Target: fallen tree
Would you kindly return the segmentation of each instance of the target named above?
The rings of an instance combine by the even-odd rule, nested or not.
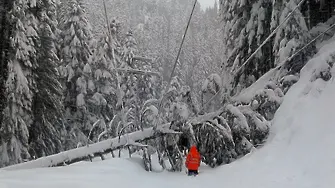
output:
[[[134,56],[133,59],[135,61],[140,61],[150,63],[154,62],[153,61],[153,59],[145,57],[138,56]]]
[[[161,159],[171,151],[168,150],[172,148],[176,149],[176,144],[180,144],[179,140],[175,140],[175,135],[180,135],[189,140],[194,140],[194,144],[197,144],[201,153],[204,157],[203,162],[213,167],[223,164],[229,163],[235,160],[238,156],[242,156],[249,152],[252,147],[265,140],[268,133],[269,124],[267,120],[257,113],[258,107],[264,103],[264,100],[260,100],[255,107],[253,104],[257,97],[252,99],[253,103],[235,106],[231,105],[226,105],[217,111],[196,117],[190,120],[181,127],[174,127],[169,123],[158,126],[156,130],[149,128],[126,134],[121,131],[117,137],[57,154],[41,158],[31,161],[3,168],[0,170],[10,170],[27,169],[49,167],[63,166],[86,160],[91,160],[99,156],[103,161],[105,155],[109,154],[115,157],[113,151],[117,150],[128,149],[131,158],[131,149],[137,148],[144,151],[143,159],[146,170],[150,171],[151,167],[151,156],[152,152],[148,152],[150,148],[147,141],[156,140],[155,147],[159,148],[159,144],[163,144],[163,150],[157,151],[159,156],[160,164],[163,165]],[[172,155],[169,159],[170,160],[176,156]],[[170,143],[171,138],[173,144]],[[258,132],[265,133],[264,135]]]
[[[127,68],[115,68],[117,69],[112,69],[119,72],[125,72],[131,74],[147,75],[157,76],[160,77],[162,76],[161,73],[157,72],[150,71],[146,71],[137,69]]]
[[[6,167],[0,170],[17,170],[37,168],[52,167],[62,166],[71,164],[85,160],[91,159],[96,157],[100,157],[104,160],[103,155],[111,153],[115,150],[123,148],[130,145],[137,145],[141,142],[159,137],[170,134],[181,134],[174,131],[169,128],[170,124],[166,124],[158,127],[157,131],[154,131],[153,128],[144,129],[143,131],[139,131],[124,135],[121,137],[114,138],[93,144],[78,148],[63,152],[53,155],[41,158],[31,161],[19,164]]]

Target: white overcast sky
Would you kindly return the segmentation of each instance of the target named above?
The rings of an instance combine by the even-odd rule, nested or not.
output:
[[[198,1],[201,5],[202,6],[204,7],[213,6],[216,0],[198,0]]]

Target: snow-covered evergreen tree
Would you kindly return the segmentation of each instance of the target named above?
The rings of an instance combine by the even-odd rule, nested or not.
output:
[[[122,110],[118,112],[118,117],[123,117],[122,113],[127,112],[127,116],[120,119],[126,119],[121,121],[120,122],[120,126],[124,129],[123,133],[131,132],[145,128],[154,126],[153,121],[157,114],[157,104],[151,102],[157,99],[158,88],[156,86],[157,75],[151,75],[149,71],[152,71],[152,63],[149,61],[144,61],[132,58],[137,55],[137,43],[131,32],[128,32],[123,40],[124,40],[121,50],[121,58],[119,63],[120,67],[125,69],[129,69],[130,71],[119,72],[120,82],[120,93],[122,93]],[[144,72],[142,74],[131,71],[134,70],[140,70]]]
[[[104,32],[100,34],[95,44],[94,49],[92,60],[93,61],[92,66],[86,66],[91,70],[93,75],[93,79],[88,81],[88,86],[94,93],[89,100],[91,107],[89,111],[93,114],[100,120],[102,125],[105,125],[109,122],[111,122],[109,127],[104,131],[104,137],[113,136],[117,136],[116,131],[117,124],[115,124],[116,120],[116,115],[122,103],[121,98],[123,95],[118,88],[117,74],[116,74],[114,62],[115,58],[118,54],[116,50],[115,46],[117,46],[116,41],[110,39],[113,35],[109,35],[107,28],[105,28]],[[114,33],[116,29],[113,25],[114,22],[112,22],[112,26],[108,29]],[[120,58],[118,57],[116,59]]]
[[[224,61],[223,68],[233,72],[239,68],[243,64],[268,36],[270,33],[270,27],[272,7],[270,0],[257,0],[253,1],[235,0],[226,1],[220,0],[220,5],[221,17],[223,21],[223,27],[224,37],[223,39],[226,46],[225,51],[227,55],[227,61]],[[238,93],[237,86],[239,85],[243,88],[249,86],[270,69],[273,67],[272,60],[272,47],[270,42],[268,42],[244,68],[236,75],[234,75],[233,85],[233,93]]]
[[[235,145],[231,128],[226,119],[220,115],[208,120],[205,119],[193,124],[193,129],[196,140],[197,145],[201,154],[203,157],[203,162],[209,166],[214,167],[218,165],[225,164],[232,162],[237,156],[235,149]]]
[[[277,110],[282,99],[283,95],[278,95],[264,94],[264,100],[256,101],[260,98],[258,94],[253,97],[251,104],[235,104],[237,105],[227,104],[223,108],[218,111],[201,116],[192,121],[192,128],[196,143],[202,156],[204,155],[203,162],[212,167],[215,167],[222,164],[228,164],[245,155],[250,152],[253,148],[263,144],[269,133],[270,123],[267,115],[273,114],[272,108],[275,112]],[[267,111],[260,110],[267,108],[271,104],[277,104]],[[265,91],[273,91],[272,89],[268,89]]]
[[[1,141],[0,146],[1,154],[1,166],[22,162],[23,159],[27,159],[30,157],[28,151],[28,142],[29,134],[28,130],[32,123],[33,119],[32,108],[32,104],[34,88],[36,88],[36,82],[33,80],[32,71],[36,66],[37,52],[37,41],[39,38],[37,33],[38,25],[37,19],[30,10],[36,8],[36,1],[32,0],[27,1],[15,0],[13,2],[13,6],[9,13],[10,24],[12,24],[12,31],[9,52],[10,53],[8,65],[8,78],[6,82],[6,90],[8,103],[6,106],[4,113],[3,126],[1,130]]]
[[[87,82],[91,77],[92,73],[86,69],[92,62],[90,62],[91,52],[90,48],[92,37],[90,25],[86,17],[85,8],[81,0],[70,0],[62,7],[66,8],[60,23],[61,28],[61,43],[60,47],[62,50],[60,56],[62,63],[60,69],[65,95],[64,107],[66,111],[65,114],[66,121],[69,134],[75,138],[65,139],[73,143],[67,143],[66,146],[72,148],[76,146],[78,142],[86,143],[92,124],[88,119],[89,117],[87,104],[89,88],[88,87]]]
[[[152,66],[151,62],[143,62],[132,58],[137,54],[136,41],[131,32],[126,33],[125,38],[121,38],[122,43],[117,39],[121,37],[119,30],[121,29],[116,20],[112,20],[110,27],[101,34],[96,42],[94,47],[92,71],[94,72],[94,83],[96,92],[92,98],[92,105],[102,110],[91,112],[102,118],[106,122],[110,122],[102,135],[106,138],[109,136],[118,136],[118,134],[124,134],[138,130],[148,126],[153,126],[151,115],[157,114],[154,105],[146,106],[148,101],[157,97],[156,82],[157,76],[151,75]],[[99,105],[98,99],[104,101],[104,106]],[[142,73],[136,73],[134,69],[142,71]]]
[[[292,15],[290,19],[286,22],[283,25],[278,31],[275,36],[273,45],[273,49],[275,57],[275,65],[281,64],[299,50],[306,44],[309,42],[310,38],[306,21],[299,8]],[[273,0],[273,6],[271,28],[272,30],[282,23],[287,16],[293,11],[300,1],[296,0]],[[314,54],[314,46],[312,45],[293,58],[288,60],[288,61],[283,68],[279,76],[284,76],[288,74],[293,74],[298,73],[303,66],[307,61],[309,56]]]
[[[0,5],[0,41],[2,41],[0,45],[0,127],[2,127],[3,119],[3,111],[5,108],[7,103],[6,90],[6,83],[8,76],[8,66],[9,56],[10,42],[10,38],[12,31],[12,25],[9,23],[10,19],[8,12],[12,9],[13,3],[13,1],[3,1],[5,2]],[[1,136],[1,132],[0,130],[0,134]]]
[[[195,143],[195,140],[192,127],[190,124],[186,124],[188,119],[197,115],[199,110],[192,95],[188,86],[184,86],[179,78],[176,76],[172,78],[170,88],[166,88],[166,91],[160,100],[162,100],[162,104],[161,111],[159,118],[159,124],[169,123],[171,129],[177,131],[185,133],[181,135],[176,135],[172,134],[159,139],[157,143],[161,143],[157,147],[162,155],[168,157],[171,167],[171,171],[181,171],[182,167],[182,152],[180,151],[187,149],[191,143]]]
[[[37,15],[39,22],[38,34],[40,39],[37,57],[37,65],[33,72],[33,76],[37,86],[34,93],[32,108],[34,116],[33,124],[29,129],[29,148],[31,156],[40,157],[58,153],[62,148],[60,133],[61,130],[60,121],[63,111],[62,110],[62,92],[57,69],[59,60],[56,54],[55,41],[56,40],[54,32],[56,31],[56,1],[48,1],[39,1],[37,6],[40,11]]]

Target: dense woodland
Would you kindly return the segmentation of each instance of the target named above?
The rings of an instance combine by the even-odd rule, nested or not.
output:
[[[171,132],[141,143],[147,145],[163,159],[168,158],[173,171],[180,171],[183,159],[183,152],[192,144],[196,144],[201,152],[203,162],[213,167],[218,165],[230,163],[260,146],[266,141],[275,112],[279,107],[286,92],[299,78],[299,72],[309,58],[315,54],[316,46],[312,43],[306,46],[314,37],[322,32],[316,29],[324,22],[323,26],[332,24],[335,5],[335,1],[297,0],[220,0],[212,8],[203,9],[197,3],[174,74],[171,74],[177,54],[193,5],[194,0],[106,0],[105,7],[103,1],[83,0],[1,0],[0,9],[0,167],[16,164],[99,142],[149,128],[154,128],[167,123]],[[274,70],[270,81],[241,101],[237,96],[264,75]],[[294,9],[293,13],[285,23],[284,20]],[[326,75],[319,75],[326,79]]]

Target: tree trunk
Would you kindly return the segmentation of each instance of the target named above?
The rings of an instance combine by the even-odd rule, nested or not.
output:
[[[110,153],[114,150],[117,150],[125,147],[129,143],[129,139],[135,143],[153,139],[169,134],[181,134],[170,129],[169,128],[169,124],[165,124],[158,127],[157,132],[152,129],[154,128],[148,128],[143,131],[139,131],[131,133],[126,137],[122,137],[119,141],[119,137],[115,138],[96,143],[88,146],[85,146],[71,150],[59,153],[59,154],[48,156],[24,163],[3,168],[2,170],[8,170],[27,169],[49,167],[62,166],[72,164],[81,161],[86,160],[90,160],[96,157],[100,157],[103,155]]]

